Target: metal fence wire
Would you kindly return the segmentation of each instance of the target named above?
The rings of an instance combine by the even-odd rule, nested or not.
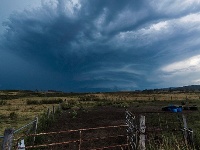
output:
[[[183,114],[165,113],[144,113],[143,115],[139,114],[135,115],[130,112],[131,111],[127,111],[125,112],[126,116],[126,123],[127,127],[128,143],[133,150],[143,150],[151,148],[155,149],[155,148],[159,149],[165,147],[163,146],[168,147],[168,146],[172,147],[176,145],[180,146],[181,148],[188,149],[194,149],[194,143],[193,130],[189,128],[188,129],[186,118]]]
[[[125,112],[125,124],[119,125],[80,129],[63,131],[56,132],[52,132],[36,133],[38,118],[37,118],[28,124],[16,130],[10,129],[5,129],[4,136],[0,136],[0,141],[2,141],[2,150],[6,150],[12,147],[17,150],[19,149],[19,145],[24,144],[25,149],[60,150],[67,150],[65,149],[74,150],[101,150],[105,149],[122,150],[143,150],[151,148],[159,149],[158,145],[162,145],[165,139],[163,138],[164,136],[169,137],[173,140],[181,145],[184,149],[189,147],[194,150],[193,129],[188,128],[186,118],[182,113],[177,115],[172,113],[168,114],[151,113],[139,114],[136,115],[127,110]],[[170,115],[167,118],[166,115]]]
[[[56,132],[52,132],[35,134],[31,134],[25,137],[21,137],[17,140],[19,141],[22,139],[31,137],[35,137],[35,144],[33,145],[27,143],[26,148],[27,149],[75,149],[79,150],[86,149],[90,150],[111,149],[128,149],[126,129],[127,125],[118,125],[116,126],[111,126],[92,128],[73,130],[62,131]]]

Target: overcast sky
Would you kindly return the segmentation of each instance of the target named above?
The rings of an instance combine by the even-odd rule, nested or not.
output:
[[[150,1],[144,0],[43,0],[0,0],[0,89],[16,89],[45,90],[50,89],[74,92],[99,91],[125,90],[148,89],[189,85],[196,84],[200,84],[200,0],[152,0]]]

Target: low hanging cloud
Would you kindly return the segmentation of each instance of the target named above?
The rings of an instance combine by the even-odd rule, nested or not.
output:
[[[3,23],[6,29],[0,39],[1,43],[1,49],[9,53],[13,54],[32,65],[39,64],[38,70],[45,70],[41,78],[49,74],[53,74],[51,78],[55,80],[50,86],[45,82],[46,87],[57,88],[57,89],[77,91],[97,89],[107,89],[117,88],[121,90],[126,90],[152,88],[159,86],[163,86],[162,83],[167,81],[162,78],[156,82],[155,72],[159,77],[164,73],[168,73],[183,69],[181,63],[189,63],[188,55],[192,60],[194,55],[198,55],[199,38],[200,13],[198,9],[200,5],[199,1],[181,1],[181,9],[179,0],[167,2],[153,0],[149,2],[142,0],[140,2],[127,0],[122,1],[110,0],[100,0],[90,1],[86,0],[76,1],[52,0],[50,1],[43,1],[41,7],[30,10],[26,10],[10,15],[8,21]],[[57,82],[64,82],[59,88],[59,84],[53,85]],[[176,61],[180,61],[174,64],[166,65]],[[185,59],[186,62],[180,62]]]

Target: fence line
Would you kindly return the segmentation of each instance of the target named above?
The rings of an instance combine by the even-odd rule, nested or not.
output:
[[[2,150],[11,150],[13,137],[14,129],[6,129],[4,133],[4,137],[2,145]]]
[[[14,134],[23,129],[31,125],[36,122],[37,122],[38,118],[37,116],[36,119],[29,123],[23,126],[16,130],[14,130],[13,134]],[[4,138],[4,136],[0,136],[0,138]]]
[[[84,131],[91,131],[104,129],[117,128],[123,128],[128,126],[126,125],[119,125],[115,126],[108,126],[92,128],[87,128],[74,130],[70,130],[57,132],[52,132],[44,133],[34,134],[26,135],[30,137],[31,136],[39,136],[44,135],[59,134],[64,133],[79,132],[79,139],[75,140],[68,141],[62,142],[53,143],[47,144],[43,144],[30,146],[26,146],[26,149],[35,148],[45,147],[52,146],[67,144],[74,143],[79,143],[79,150],[81,149],[81,146],[83,142],[89,142],[97,140],[103,140],[107,139],[123,137],[125,140],[127,136],[126,134],[114,135],[101,137],[91,138],[84,139],[83,137]],[[111,146],[108,146],[107,148],[112,148],[113,146],[113,148],[118,146],[120,145],[115,145]],[[128,146],[128,144],[126,143],[122,144],[121,145],[122,146],[126,146],[124,145]],[[95,148],[95,149],[99,150],[97,149],[103,149],[101,148]],[[103,148],[107,149],[106,148],[106,147]]]
[[[14,134],[23,129],[29,126],[30,125],[35,124],[33,123],[38,122],[38,117],[36,117],[35,120],[25,125],[18,129],[14,131]]]
[[[30,146],[26,146],[26,149],[35,148],[45,147],[59,145],[68,144],[73,143],[80,142],[80,140],[75,140],[73,141],[69,141],[57,143],[46,144],[38,145]]]
[[[25,128],[31,125],[35,124],[36,127],[38,121],[38,117],[36,117],[35,120],[34,120],[31,122],[27,124],[16,130],[15,130],[11,128],[9,128],[5,129],[4,134],[4,136],[0,136],[3,140],[2,144],[1,148],[2,146],[2,150],[11,150],[12,146],[13,139],[14,135],[15,134]]]
[[[120,148],[124,147],[128,147],[128,144],[123,144],[119,145],[111,146],[99,148],[91,149],[89,150],[100,150],[113,148],[120,147]]]
[[[127,142],[122,144],[107,146],[100,148],[94,148],[91,150],[110,149],[108,148],[121,147],[128,147],[128,149],[137,150],[135,149],[145,150],[146,148],[145,142],[148,141],[147,136],[150,132],[153,132],[156,136],[160,131],[160,133],[170,131],[176,132],[174,131],[182,132],[183,138],[185,145],[189,145],[194,148],[193,130],[189,128],[188,129],[186,118],[182,113],[182,117],[181,119],[179,115],[178,118],[177,118],[179,122],[179,127],[175,129],[170,129],[169,127],[169,123],[173,125],[177,124],[174,121],[168,122],[166,121],[164,124],[164,129],[161,124],[161,119],[159,113],[158,115],[159,127],[154,126],[152,130],[151,127],[147,128],[146,129],[147,124],[145,118],[147,117],[143,115],[139,115],[139,119],[129,111],[126,110],[125,113],[126,120],[126,124],[111,126],[106,126],[90,128],[84,128],[80,129],[63,131],[55,132],[50,132],[36,133],[38,121],[38,120],[37,116],[34,120],[27,124],[16,130],[12,129],[6,129],[4,133],[4,136],[0,136],[0,138],[3,138],[3,142],[2,147],[3,150],[10,150],[12,146],[13,136],[15,134],[27,127],[28,127],[33,124],[34,128],[34,133],[21,136],[17,139],[16,138],[17,143],[22,139],[26,138],[27,137],[33,137],[33,141],[32,145],[26,146],[26,149],[44,147],[62,145],[64,145],[72,143],[77,143],[80,150],[84,142],[89,142],[98,140],[102,140],[116,138],[122,138],[127,139]],[[55,143],[46,144],[34,145],[35,140],[37,136],[61,134],[66,133],[74,133],[76,132],[80,133],[79,134],[79,138],[78,139],[61,142],[53,142]],[[83,135],[85,131],[90,131],[106,129],[110,129],[112,128],[114,129],[119,128],[126,128],[126,134],[111,135],[107,136],[97,137],[84,139]],[[54,113],[55,115],[55,108],[53,105],[53,109],[51,113],[49,108],[46,115],[49,120],[50,116],[50,115],[54,115],[50,118],[55,120]]]
[[[180,124],[179,128],[171,129],[169,129],[168,123],[166,120],[167,127],[163,128],[162,129],[161,124],[159,124],[159,128],[153,127],[153,131],[151,128],[147,128],[146,130],[145,120],[145,116],[141,115],[139,117],[139,123],[137,123],[136,116],[134,115],[130,112],[126,110],[125,115],[126,113],[126,121],[128,137],[128,142],[133,150],[139,149],[141,150],[145,150],[145,140],[147,140],[149,139],[146,139],[149,132],[153,132],[156,133],[156,132],[160,133],[169,131],[178,132],[182,132],[183,138],[183,140],[186,146],[189,146],[194,149],[194,141],[193,130],[187,127],[187,123],[186,118],[182,113],[182,120],[178,117],[179,124]],[[159,115],[158,121],[161,123],[161,120]],[[175,125],[175,123],[173,120],[173,125]]]
[[[114,136],[109,136],[97,138],[85,139],[84,140],[80,138],[79,140],[75,140],[63,142],[55,143],[46,144],[31,146],[26,146],[26,149],[33,148],[46,147],[50,146],[61,145],[66,144],[79,142],[79,149],[81,149],[81,146],[82,142],[87,142],[97,140],[102,140],[110,138],[123,137],[124,137],[125,139],[126,135],[118,135]],[[97,149],[103,149],[101,148],[94,148]],[[129,145],[127,144],[121,144],[124,145]]]
[[[74,132],[83,131],[96,130],[101,129],[116,128],[123,127],[127,127],[127,125],[126,125],[122,124],[124,125],[110,126],[97,127],[93,128],[86,128],[74,130],[70,130],[55,132],[47,132],[35,134],[30,134],[26,136],[34,136],[45,135],[54,134],[67,133]]]
[[[20,131],[21,131],[26,128],[32,125],[33,127],[33,131],[35,135],[36,133],[38,125],[38,117],[35,117],[35,119],[29,123],[21,127],[16,130],[15,130],[11,128],[9,128],[5,129],[4,134],[3,136],[0,136],[1,139],[3,139],[2,146],[1,144],[2,150],[10,150],[12,146],[12,142],[13,140],[14,134],[16,134]],[[54,117],[55,111],[56,111],[54,105],[53,108],[53,112],[52,110],[53,119],[54,121]],[[48,114],[48,120],[50,116],[50,109],[47,110],[49,110],[47,116]],[[33,146],[35,141],[35,136],[33,138],[33,144],[32,142]],[[11,134],[10,136],[8,131],[12,131],[10,130],[14,131],[9,133]],[[62,108],[59,105],[58,109]],[[25,134],[29,134],[27,133],[30,132],[30,128],[29,131]],[[19,137],[17,140],[18,143],[19,139]],[[15,142],[15,139],[14,140]]]

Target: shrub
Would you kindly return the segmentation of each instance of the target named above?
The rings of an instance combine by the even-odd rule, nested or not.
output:
[[[6,105],[7,102],[3,100],[0,100],[0,105]]]
[[[76,110],[72,110],[74,111],[71,113],[73,119],[77,117],[78,114]]]
[[[36,105],[40,104],[39,101],[35,100],[28,100],[26,101],[27,105]]]
[[[13,112],[12,111],[9,115],[10,119],[12,120],[17,119],[18,115],[17,113]]]
[[[186,103],[187,102],[183,101],[182,100],[181,105],[186,105]]]
[[[63,100],[62,99],[58,99],[52,100],[53,99],[49,100],[44,99],[42,100],[27,100],[27,105],[35,105],[48,104],[58,104],[63,102]]]
[[[53,100],[42,100],[41,99],[40,104],[58,104],[63,102],[63,100],[61,99],[57,99]]]
[[[125,108],[129,107],[129,104],[125,102],[116,102],[112,105],[115,107],[121,108]]]
[[[86,96],[81,96],[79,97],[79,101],[97,101],[102,100],[96,96],[92,95],[88,95]]]
[[[72,106],[67,103],[62,103],[61,106],[62,111],[63,110],[67,110],[71,108]]]

